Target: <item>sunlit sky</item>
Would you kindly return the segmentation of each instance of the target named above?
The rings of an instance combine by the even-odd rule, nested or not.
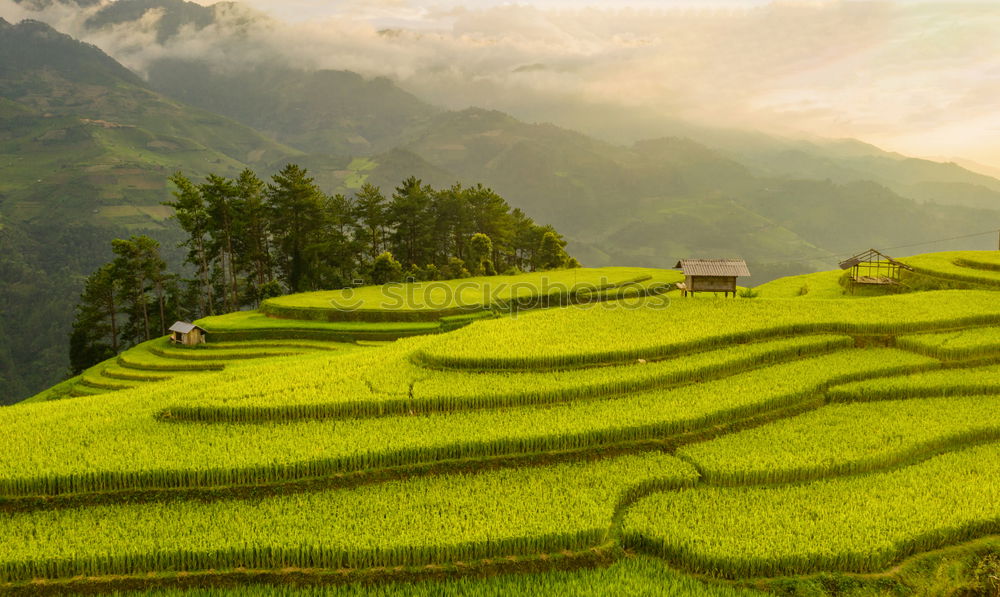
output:
[[[456,10],[479,10],[516,5],[527,6],[547,10],[576,10],[586,7],[605,9],[615,9],[628,8],[650,10],[704,8],[739,8],[748,6],[768,4],[771,0],[645,0],[591,2],[578,0],[539,0],[520,2],[493,0],[445,0],[433,2],[413,2],[405,0],[336,0],[332,1],[314,0],[246,0],[245,3],[259,10],[288,21],[303,21],[348,15],[359,18],[363,18],[380,25],[405,23],[414,26],[436,27],[441,25],[440,15]],[[198,0],[198,4],[209,5],[214,1]]]
[[[147,61],[165,53],[211,56],[233,64],[251,59],[264,48],[275,49],[302,66],[353,70],[368,76],[387,76],[426,100],[452,109],[475,105],[506,110],[526,119],[555,112],[562,102],[607,105],[704,123],[837,138],[853,137],[909,155],[938,158],[963,158],[1000,169],[1000,1],[962,2],[900,1],[629,0],[596,2],[557,0],[514,3],[491,0],[339,0],[243,0],[239,2],[275,19],[241,34],[244,46],[213,42],[212,32],[189,32],[162,49],[137,30],[107,32],[87,38],[139,72]],[[16,16],[11,0],[0,0],[0,16]],[[74,33],[72,24],[61,16],[65,31]],[[239,22],[238,14],[228,21],[231,29]],[[225,33],[225,18],[214,33]]]

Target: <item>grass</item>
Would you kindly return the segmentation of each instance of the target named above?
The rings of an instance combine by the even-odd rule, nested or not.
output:
[[[0,438],[0,495],[44,495],[160,488],[202,487],[295,480],[392,467],[405,467],[455,459],[483,460],[502,456],[588,449],[628,442],[657,440],[803,403],[828,384],[853,377],[878,376],[901,370],[934,366],[934,360],[892,349],[867,349],[808,358],[702,384],[602,400],[565,403],[538,408],[500,409],[420,416],[392,416],[343,422],[332,420],[253,425],[164,424],[151,415],[181,396],[211,392],[211,385],[162,382],[147,389],[40,405],[0,410],[0,425],[9,432]],[[278,364],[274,367],[276,388],[288,373]],[[315,362],[337,367],[326,355],[317,355]]]
[[[121,597],[259,597],[265,596],[278,597],[507,597],[513,595],[557,595],[571,597],[604,597],[608,595],[627,595],[637,597],[661,597],[665,595],[680,597],[760,597],[768,593],[719,584],[707,583],[679,573],[654,558],[630,556],[605,567],[482,577],[470,576],[444,580],[436,579],[419,582],[394,582],[374,585],[366,583],[328,586],[254,585],[225,588],[205,588],[193,590],[171,589],[122,593]],[[559,559],[551,561],[559,566]]]
[[[706,585],[625,554],[636,551],[658,556],[690,572],[737,579],[784,594],[882,595],[906,590],[902,570],[884,571],[904,557],[1000,531],[1000,400],[1000,303],[990,291],[954,290],[879,297],[827,297],[817,280],[839,283],[830,273],[809,277],[807,293],[791,296],[800,278],[764,286],[756,299],[685,300],[652,292],[656,279],[574,295],[604,302],[496,318],[491,310],[420,321],[325,321],[281,319],[253,311],[206,319],[210,344],[186,349],[156,339],[41,395],[78,397],[0,409],[0,572],[0,591],[102,590],[252,582],[355,582],[346,588],[313,589],[314,594],[364,594],[370,583],[403,580],[374,590],[379,594],[551,593],[562,594],[659,594],[671,588],[706,595],[748,594],[720,585]],[[542,570],[549,574],[444,582],[442,577]],[[998,271],[986,260],[954,265],[977,273]],[[559,568],[610,564],[606,571],[554,572]],[[241,588],[254,595],[274,587]],[[285,297],[306,304],[316,297]]]
[[[859,335],[890,335],[923,330],[1000,323],[1000,304],[994,293],[981,291],[943,291],[857,300],[804,301],[788,300],[683,301],[652,298],[633,309],[612,305],[578,309],[552,310],[524,315],[511,323],[504,321],[486,321],[442,337],[416,353],[416,358],[430,366],[446,368],[494,369],[565,368],[660,358],[737,343],[798,334],[833,333]]]
[[[649,288],[651,282],[667,285],[683,278],[677,271],[643,268],[609,267],[596,269],[584,268],[530,273],[508,276],[491,276],[432,282],[418,282],[304,293],[269,299],[262,304],[261,311],[272,316],[305,320],[350,321],[436,320],[444,316],[465,314],[494,309],[505,311],[571,302],[619,298],[626,288],[636,292]],[[620,292],[606,295],[607,290],[616,290]]]
[[[988,356],[993,354],[1000,353],[1000,327],[983,327],[942,332],[903,336],[897,339],[897,346],[939,358],[951,360],[957,360]]]
[[[960,398],[945,397],[860,403],[831,404],[814,411],[767,425],[681,448],[677,453],[684,459],[695,464],[707,483],[729,485],[802,481],[815,478],[875,471],[939,452],[985,441],[1000,441],[1000,398],[993,396],[972,396]]]
[[[1000,366],[993,365],[982,367],[955,369],[931,372],[919,372],[873,380],[860,381],[841,385],[830,390],[829,395],[832,400],[845,402],[860,401],[903,399],[924,396],[965,396],[995,394],[1000,393]]]
[[[391,340],[403,337],[441,332],[445,330],[440,321],[418,322],[392,321],[384,322],[341,321],[331,322],[270,317],[258,311],[245,311],[203,318],[195,322],[207,330],[209,343],[221,342],[272,341],[281,340],[343,342],[355,342],[359,340]]]
[[[399,341],[395,346],[377,351],[352,355],[336,360],[336,370],[326,370],[318,380],[314,370],[319,364],[289,365],[292,381],[282,380],[280,390],[254,377],[214,386],[210,394],[186,400],[166,409],[169,418],[213,422],[286,421],[300,419],[361,417],[522,406],[627,394],[663,386],[687,384],[741,372],[754,368],[854,346],[853,338],[838,336],[817,336],[770,341],[699,353],[686,358],[567,372],[474,373],[456,371],[430,371],[411,364],[408,355],[427,340]]]
[[[692,484],[697,475],[690,466],[664,453],[651,453],[596,461],[491,472],[424,477],[353,488],[238,501],[176,501],[95,506],[87,509],[38,510],[6,516],[0,532],[0,582],[79,575],[138,574],[152,569],[175,572],[238,567],[260,568],[317,567],[332,569],[421,564],[584,548],[605,543],[619,501],[637,492]]]
[[[275,318],[256,311],[242,311],[224,315],[208,317],[198,320],[197,324],[203,326],[209,333],[250,330],[312,330],[354,333],[371,331],[376,332],[425,332],[437,330],[440,326],[434,322],[328,322]]]
[[[974,284],[994,288],[1000,288],[1000,270],[996,266],[999,260],[997,251],[955,251],[924,254],[901,259],[905,263],[913,268],[919,274]]]
[[[852,297],[842,283],[844,272],[840,270],[828,271],[780,278],[761,285],[754,289],[759,292],[761,298],[772,299],[784,298],[829,299],[848,298]]]
[[[904,557],[1000,531],[1000,445],[993,444],[937,456],[919,464],[879,474],[818,481],[802,485],[726,488],[704,486],[646,497],[624,515],[625,544],[662,556],[688,570],[731,577],[772,576],[827,571],[869,572],[882,570]]]
[[[184,347],[172,344],[166,336],[139,345],[128,350],[116,357],[87,370],[66,387],[67,391],[54,391],[45,395],[47,399],[64,398],[71,394],[77,396],[131,389],[148,383],[165,381],[181,375],[220,371],[228,367],[242,367],[250,360],[290,357],[319,351],[344,353],[360,349],[357,345],[343,343],[311,341],[233,342]]]

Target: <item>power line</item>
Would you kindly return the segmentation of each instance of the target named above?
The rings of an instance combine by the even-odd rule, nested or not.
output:
[[[953,237],[938,239],[888,247],[883,247],[882,250],[891,250],[907,248],[958,240],[1000,233],[1000,229],[993,229],[991,230]],[[851,255],[850,250],[843,250],[845,251],[832,252],[828,255],[809,257],[803,257],[779,261],[761,262],[755,262],[755,265],[781,265],[785,264],[828,259],[832,257],[837,258],[838,255],[848,257]]]
[[[891,247],[886,247],[885,250],[899,249],[938,243],[975,237],[987,235],[997,234],[1000,230],[995,229],[993,230],[954,237],[904,245],[900,245]]]

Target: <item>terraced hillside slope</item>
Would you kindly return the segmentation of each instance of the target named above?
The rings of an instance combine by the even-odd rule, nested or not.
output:
[[[683,277],[678,271],[647,268],[608,267],[575,269],[430,282],[416,282],[297,294],[270,299],[257,311],[245,311],[203,318],[197,322],[211,334],[212,342],[192,348],[173,346],[166,337],[146,342],[28,399],[34,402],[114,391],[181,377],[193,383],[195,373],[209,373],[252,363],[258,359],[297,356],[318,351],[346,351],[364,348],[405,337],[446,332],[462,327],[476,320],[552,306],[638,299],[670,293]]]
[[[901,594],[946,565],[956,583],[987,588],[1000,533],[1000,294],[989,290],[954,290],[810,301],[777,298],[683,299],[674,294],[613,292],[624,285],[594,289],[602,299],[507,313],[499,309],[454,331],[355,344],[291,337],[296,327],[287,325],[282,339],[214,340],[199,348],[172,347],[155,340],[84,376],[78,385],[120,381],[122,388],[92,396],[83,391],[0,409],[0,590],[19,593],[211,588],[210,594],[606,594],[753,595],[759,590],[819,594]],[[375,321],[331,321],[325,313],[306,321],[242,314],[300,327],[393,324],[393,309]],[[286,308],[313,308],[331,296],[299,295],[277,301]],[[376,305],[374,288],[358,292],[366,306]],[[187,371],[185,365],[222,364],[221,370]],[[413,312],[440,316],[417,301]]]
[[[232,176],[247,166],[261,168],[301,154],[233,121],[186,106],[151,90],[142,79],[95,47],[72,39],[37,21],[12,24],[0,20],[0,274],[0,328],[0,403],[18,400],[62,377],[69,363],[65,347],[83,277],[107,260],[109,238],[145,233],[160,240],[170,261],[180,262],[182,258],[175,248],[180,236],[170,208],[160,204],[172,197],[167,178],[178,169],[197,177],[213,172]]]
[[[767,298],[794,298],[821,299],[877,296],[889,293],[901,293],[931,290],[960,289],[1000,290],[1000,251],[951,251],[922,254],[898,259],[911,267],[913,271],[901,270],[901,284],[894,288],[857,286],[852,292],[848,283],[849,272],[834,270],[781,278],[759,286],[755,290]]]

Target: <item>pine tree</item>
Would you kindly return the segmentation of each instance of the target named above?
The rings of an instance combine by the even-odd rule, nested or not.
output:
[[[428,246],[431,242],[431,228],[429,220],[429,210],[433,191],[412,175],[396,188],[386,212],[388,224],[393,228],[392,238],[392,251],[408,265],[413,265],[427,261],[424,256],[430,252]]]
[[[269,203],[270,225],[276,248],[279,266],[282,271],[285,284],[292,293],[306,290],[304,283],[307,272],[307,250],[316,240],[317,234],[322,228],[324,196],[305,169],[290,163],[272,177],[273,183],[268,185],[267,195]]]
[[[118,309],[117,297],[118,285],[114,277],[111,264],[106,264],[87,277],[77,308],[70,340],[70,361],[71,373],[75,375],[117,353],[119,348]]]
[[[234,236],[241,207],[236,187],[231,180],[211,173],[205,183],[199,186],[209,218],[209,226],[208,231],[211,242],[212,255],[219,264],[223,285],[224,304],[226,311],[235,311],[239,305],[238,283],[234,252]]]
[[[259,296],[260,290],[274,278],[270,245],[269,215],[265,198],[265,184],[252,170],[244,169],[235,181],[235,189],[238,200],[239,212],[237,216],[237,233],[234,238],[234,247],[237,271],[245,272],[247,278],[247,286],[250,293]]]
[[[355,238],[366,247],[367,254],[372,261],[382,253],[385,246],[385,230],[387,223],[387,202],[379,188],[366,182],[356,194],[353,204],[353,217],[355,224]]]
[[[176,200],[172,202],[163,202],[166,206],[174,207],[175,217],[183,230],[188,234],[188,238],[180,245],[188,247],[188,251],[185,262],[194,266],[200,286],[198,313],[205,315],[215,315],[215,299],[210,277],[210,259],[208,247],[208,233],[210,225],[210,218],[200,189],[178,171],[170,179],[178,189],[173,194]]]

